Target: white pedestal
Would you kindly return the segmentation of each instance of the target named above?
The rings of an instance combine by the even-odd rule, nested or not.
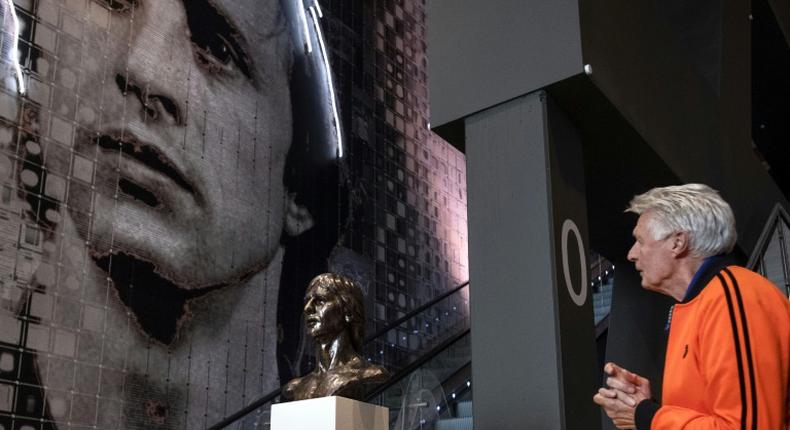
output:
[[[274,404],[271,409],[271,430],[388,430],[388,408],[336,396]]]

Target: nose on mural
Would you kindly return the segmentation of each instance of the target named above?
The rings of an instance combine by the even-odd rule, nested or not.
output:
[[[357,282],[370,323],[380,328],[468,280],[465,159],[461,152],[425,127],[429,113],[425,92],[426,6],[418,0],[405,0],[386,11],[355,5],[341,9],[316,1],[205,0],[34,2],[0,2],[0,243],[0,335],[0,393],[8,392],[6,408],[0,400],[0,427],[40,426],[43,421],[56,430],[75,426],[130,429],[210,427],[309,370],[304,325],[321,323],[318,302],[304,302],[306,285],[318,274],[333,271]],[[441,311],[405,334],[361,348],[354,362],[376,370],[428,352],[429,338],[457,335],[459,321],[468,321],[468,286],[440,303]],[[246,426],[265,425],[264,413],[239,419]],[[363,345],[362,325],[354,325],[354,348]]]

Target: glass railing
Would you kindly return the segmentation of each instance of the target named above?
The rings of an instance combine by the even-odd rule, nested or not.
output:
[[[471,400],[471,358],[470,331],[466,329],[447,339],[417,361],[405,367],[388,383],[369,395],[368,402],[389,408],[391,430],[432,430],[440,420],[455,417],[455,405],[462,400]]]
[[[435,366],[451,366],[455,362],[449,355],[445,356],[439,353],[443,347],[463,356],[466,363],[470,361],[470,352],[468,334],[470,326],[469,313],[469,286],[467,282],[441,295],[403,315],[366,337],[362,353],[370,362],[383,365],[393,374],[389,382],[383,385],[387,390],[376,390],[372,403],[388,405],[403,401],[398,400],[398,387],[405,381],[407,385],[411,374],[419,369],[425,375],[432,374],[441,382],[449,370]],[[251,403],[247,406],[210,427],[209,430],[250,430],[269,429],[271,403],[280,402],[280,391],[276,390]],[[410,393],[406,387],[401,389],[401,393]],[[398,413],[404,408],[397,406]]]

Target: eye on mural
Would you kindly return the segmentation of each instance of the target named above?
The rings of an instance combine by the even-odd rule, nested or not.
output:
[[[351,88],[367,87],[368,104],[375,103],[371,75],[353,75],[339,53],[362,46],[361,32],[344,39],[335,24],[348,20],[339,4],[329,9],[311,0],[0,0],[2,60],[0,98],[0,428],[60,429],[71,428],[202,428],[232,413],[307,369],[311,358],[299,319],[306,286],[312,277],[333,267],[356,278],[366,293],[365,305],[380,323],[431,296],[466,280],[465,193],[461,156],[439,140],[406,132],[421,116],[399,114],[400,129],[384,115],[358,112]],[[375,129],[387,130],[411,155],[396,161],[399,193],[384,180],[365,180],[385,173],[368,154],[380,138]],[[365,28],[375,29],[377,10],[357,5]],[[394,222],[379,222],[377,197],[394,200],[387,209]],[[433,162],[446,168],[432,180],[424,173]],[[391,360],[409,347],[392,345]],[[402,225],[409,216],[419,220],[409,231]]]

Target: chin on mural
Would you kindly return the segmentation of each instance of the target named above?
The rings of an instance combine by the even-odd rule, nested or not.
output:
[[[462,154],[428,129],[425,28],[423,1],[263,0],[0,0],[0,430],[103,429],[206,429],[278,387],[315,369],[322,357],[315,344],[316,322],[302,320],[307,286],[318,274],[332,272],[351,279],[361,293],[367,333],[372,333],[467,280],[465,160]],[[380,364],[395,372],[457,329],[457,322],[468,320],[468,300],[462,293],[345,355],[370,385],[378,381]],[[230,428],[253,428],[266,413],[263,407]]]
[[[325,270],[327,258],[345,229],[347,183],[342,172],[342,139],[318,16],[299,0],[102,0],[15,2],[0,0],[3,20],[4,86],[0,109],[3,249],[0,277],[2,297],[0,371],[18,384],[2,384],[0,409],[30,420],[31,429],[100,428],[106,429],[203,428],[267,392],[298,371],[301,324],[298,311],[308,279]],[[17,76],[16,62],[25,64],[30,74]],[[16,50],[5,46],[17,36],[24,41]]]

